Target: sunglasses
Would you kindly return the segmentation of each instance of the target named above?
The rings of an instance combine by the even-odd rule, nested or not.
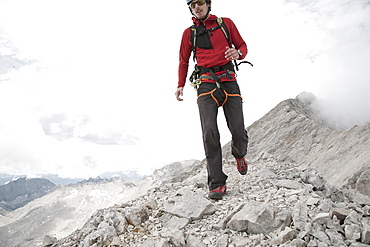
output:
[[[198,6],[204,5],[206,1],[204,0],[199,0],[195,2],[191,2],[189,5],[191,8],[195,8],[195,5],[198,4]]]

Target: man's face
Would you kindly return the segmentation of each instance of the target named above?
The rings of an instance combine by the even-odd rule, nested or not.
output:
[[[195,15],[197,19],[202,19],[206,17],[208,11],[209,5],[208,3],[205,3],[205,0],[195,0],[189,5],[191,9],[193,14]],[[203,3],[205,4],[202,4]]]

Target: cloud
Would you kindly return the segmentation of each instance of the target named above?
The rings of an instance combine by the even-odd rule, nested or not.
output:
[[[370,72],[367,67],[370,62],[370,5],[363,1],[347,1],[343,0],[334,4],[330,1],[310,1],[300,7],[296,10],[309,12],[310,18],[306,19],[314,24],[323,34],[322,43],[319,52],[320,56],[325,56],[326,63],[323,65],[327,68],[319,74],[323,75],[320,81],[321,85],[317,91],[319,95],[326,103],[328,110],[328,114],[338,121],[343,127],[348,128],[356,124],[362,125],[370,120],[370,99],[365,92],[370,92]]]
[[[282,100],[293,97],[304,91],[310,91],[325,101],[330,115],[347,128],[357,124],[363,124],[370,120],[370,98],[364,94],[369,91],[370,70],[365,67],[370,63],[370,23],[370,5],[363,1],[349,1],[345,0],[337,1],[327,0],[323,1],[285,1],[284,5],[275,4],[272,8],[260,7],[252,17],[245,21],[250,24],[241,33],[248,33],[246,40],[250,48],[249,59],[255,64],[254,68],[245,72],[240,72],[240,78],[249,84],[241,89],[251,92],[246,100],[246,115],[255,113],[255,106],[260,105],[266,112]]]
[[[129,133],[120,127],[118,128],[114,127],[113,121],[94,119],[90,116],[75,116],[69,117],[62,113],[58,114],[54,113],[54,114],[41,117],[40,122],[46,135],[54,138],[59,141],[63,141],[67,139],[76,138],[101,145],[135,145],[139,143],[139,138]]]
[[[105,172],[135,169],[146,174],[166,163],[191,158],[203,159],[204,154],[195,92],[188,84],[185,89],[185,102],[176,102],[174,94],[177,84],[177,67],[179,44],[183,30],[192,24],[190,14],[185,3],[164,6],[152,1],[142,1],[142,8],[127,8],[127,3],[118,0],[94,1],[0,0],[1,56],[18,64],[0,77],[0,171],[17,174],[56,173],[65,176],[96,176]],[[250,124],[259,118],[281,101],[295,96],[304,91],[312,92],[325,104],[331,115],[346,127],[370,121],[369,82],[370,17],[369,4],[363,1],[328,0],[316,1],[254,1],[236,0],[232,6],[215,1],[212,8],[213,13],[233,19],[249,47],[247,59],[255,64],[253,68],[241,66],[238,77],[243,96],[246,125]],[[231,139],[223,116],[219,113],[219,125],[223,144]],[[19,61],[25,62],[23,66],[18,65]]]

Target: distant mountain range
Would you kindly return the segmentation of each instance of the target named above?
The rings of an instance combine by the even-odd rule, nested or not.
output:
[[[56,185],[64,185],[75,184],[82,181],[86,180],[86,178],[65,178],[61,177],[56,174],[44,174],[42,175],[38,175],[38,178],[42,178],[46,179],[50,181]],[[138,172],[135,171],[128,171],[124,172],[107,172],[98,176],[99,178],[106,179],[110,179],[110,178],[115,176],[119,176],[126,180],[137,179],[141,178],[142,176],[136,173]],[[23,177],[29,177],[26,175],[16,175],[4,174],[0,174],[0,186]]]
[[[76,183],[80,181],[84,180],[84,178],[78,178],[74,179],[70,178],[62,178],[55,174],[49,174],[45,175],[41,175],[37,177],[40,178],[46,179],[57,185],[59,184],[63,184],[64,185]],[[20,178],[29,177],[26,175],[16,175],[4,174],[0,174],[0,186],[3,185],[4,185],[12,181],[16,180]]]
[[[0,207],[7,211],[12,211],[24,206],[30,202],[47,194],[57,185],[66,185],[92,183],[109,182],[112,177],[119,177],[126,180],[138,179],[142,177],[135,172],[137,171],[131,171],[124,173],[121,172],[117,173],[105,173],[100,177],[85,179],[80,179],[62,178],[54,174],[41,175],[40,178],[28,178],[25,176],[14,176],[6,174],[0,174]]]
[[[24,177],[10,182],[5,185],[0,186],[0,207],[8,211],[12,211],[23,206],[37,198],[39,198],[45,195],[55,187],[55,184],[46,179],[40,178],[36,178],[28,179]]]

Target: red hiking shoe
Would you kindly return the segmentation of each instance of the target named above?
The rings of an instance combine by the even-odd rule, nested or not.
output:
[[[223,198],[223,197],[226,193],[226,185],[222,185],[224,186],[220,186],[215,189],[211,191],[209,191],[209,197],[210,199],[219,200]]]
[[[247,162],[246,162],[245,158],[237,159],[236,157],[236,160],[237,168],[240,174],[243,175],[247,174],[248,168]]]

